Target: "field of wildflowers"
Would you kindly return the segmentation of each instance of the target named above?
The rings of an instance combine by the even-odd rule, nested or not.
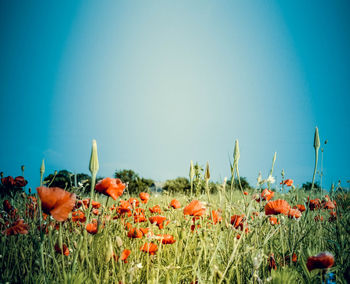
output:
[[[349,193],[341,188],[334,188],[329,192],[318,190],[305,191],[294,187],[292,179],[284,178],[279,187],[288,188],[284,193],[272,190],[270,185],[275,182],[272,175],[276,154],[274,156],[269,178],[264,180],[259,176],[257,188],[246,191],[233,186],[234,179],[239,179],[239,146],[236,140],[232,170],[231,184],[224,182],[218,192],[211,194],[209,186],[210,172],[208,163],[203,177],[207,192],[202,195],[196,191],[192,161],[190,171],[191,191],[187,194],[172,195],[143,192],[136,196],[131,196],[122,180],[113,178],[105,178],[94,185],[99,167],[96,142],[93,142],[90,164],[91,179],[91,196],[84,196],[66,189],[39,186],[36,194],[28,194],[21,190],[27,183],[23,177],[3,177],[0,223],[0,283],[303,283],[347,283],[350,279],[350,219],[349,215],[350,201]],[[317,166],[319,140],[317,130],[315,136],[315,170]],[[42,181],[45,170],[44,162],[40,170]]]

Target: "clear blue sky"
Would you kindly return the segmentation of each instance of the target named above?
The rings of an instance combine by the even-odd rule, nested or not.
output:
[[[62,169],[87,173],[92,138],[98,143],[101,176],[112,176],[116,169],[131,168],[144,177],[162,180],[188,175],[190,159],[203,165],[209,160],[213,179],[221,181],[230,173],[227,155],[232,156],[235,138],[239,140],[241,152],[240,173],[254,184],[259,171],[267,176],[275,150],[277,154],[275,174],[280,178],[281,169],[298,184],[311,180],[314,162],[313,140],[314,128],[318,125],[322,142],[328,139],[324,154],[324,185],[328,187],[340,178],[345,186],[349,177],[350,139],[349,115],[350,103],[350,1],[98,1],[2,1],[0,3],[0,115],[1,119],[0,168],[7,175],[21,175],[20,166],[26,165],[26,176],[34,189],[38,184],[41,159],[45,157],[47,173]]]

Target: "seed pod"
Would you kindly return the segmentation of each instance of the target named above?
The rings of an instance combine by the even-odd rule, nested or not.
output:
[[[234,159],[234,164],[236,161],[237,163],[240,157],[239,144],[238,140],[235,140],[235,144],[233,157]]]

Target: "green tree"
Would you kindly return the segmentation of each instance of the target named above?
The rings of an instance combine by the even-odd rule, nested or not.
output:
[[[179,177],[175,179],[166,180],[166,181],[163,187],[163,190],[168,192],[171,193],[186,193],[184,194],[190,193],[191,186],[190,183],[189,179],[188,179],[184,177]]]
[[[250,189],[252,188],[248,181],[246,177],[240,177],[240,181],[241,183],[242,189]],[[239,183],[238,179],[234,179],[233,186],[236,189],[240,189]],[[231,185],[231,179],[227,181],[227,185]]]
[[[312,182],[307,182],[302,184],[302,188],[306,191],[307,191],[311,190],[312,186]],[[320,189],[320,186],[317,182],[313,185],[314,189]]]
[[[128,185],[128,189],[129,193],[133,194],[137,194],[141,192],[147,192],[152,185],[154,185],[154,181],[151,179],[143,178],[141,177],[131,169],[125,169],[123,170],[116,170],[115,174],[115,178],[119,178],[123,183],[127,183]]]

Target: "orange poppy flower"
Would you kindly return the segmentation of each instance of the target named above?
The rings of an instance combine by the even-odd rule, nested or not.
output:
[[[159,229],[163,229],[163,225],[168,224],[165,221],[166,221],[166,217],[162,216],[151,216],[150,218],[149,216],[149,221],[153,224],[155,223],[158,227]],[[164,222],[166,223],[164,224],[164,223]]]
[[[147,220],[144,214],[140,213],[142,214],[134,214],[134,223],[137,223],[146,222]]]
[[[143,234],[141,230],[136,228],[131,228],[128,233],[127,236],[130,238],[142,238]]]
[[[151,208],[149,208],[149,211],[152,213],[156,213],[161,214],[161,209],[159,205],[156,205]]]
[[[297,205],[293,207],[293,209],[297,209],[301,212],[304,212],[306,210],[305,205],[299,204],[297,204]]]
[[[292,186],[293,182],[293,180],[291,179],[287,179],[283,181],[279,184],[283,184],[288,186]]]
[[[134,208],[139,206],[139,200],[135,199],[137,198],[132,198],[132,196],[128,201]]]
[[[318,255],[309,257],[307,260],[307,264],[306,264],[309,271],[311,271],[315,269],[326,269],[332,267],[334,264],[334,258],[332,254],[328,252],[323,252],[319,254]]]
[[[145,235],[149,233],[152,234],[152,233],[149,228],[139,228],[139,230],[143,233],[141,234]]]
[[[197,200],[192,200],[184,209],[184,215],[197,216],[203,216],[205,212],[206,208],[205,207],[201,202]]]
[[[287,215],[290,209],[290,206],[287,201],[279,199],[280,200],[270,201],[265,205],[265,214],[268,215],[275,215],[282,214]]]
[[[58,244],[59,243],[56,243],[54,249],[55,247],[55,251],[60,254],[62,254],[66,256],[68,256],[70,253],[68,248],[66,244],[62,244],[62,251],[61,249]]]
[[[146,243],[139,249],[144,252],[148,252],[150,255],[154,255],[157,252],[158,248],[156,244],[152,243]]]
[[[309,200],[309,197],[308,199],[308,203],[310,210],[313,210],[311,211],[318,209],[320,209],[321,205],[320,199]]]
[[[126,186],[120,179],[116,179],[107,177],[96,184],[95,189],[96,191],[108,196],[112,197],[115,200],[120,197],[123,193]]]
[[[72,221],[74,222],[78,222],[78,221],[82,222],[82,223],[86,221],[86,218],[84,212],[83,212],[80,210],[72,212]]]
[[[95,218],[94,220],[93,218],[92,223],[87,224],[86,227],[87,232],[91,234],[96,234],[98,231],[98,224]]]
[[[42,208],[45,214],[50,214],[56,221],[65,221],[75,205],[76,195],[73,193],[68,192],[60,188],[56,187],[51,188],[43,187],[37,187],[37,191],[42,203]]]
[[[175,209],[179,209],[181,206],[180,202],[178,200],[175,199],[171,200],[170,205],[170,206]]]
[[[244,195],[248,195],[248,192],[246,191],[243,192]]]
[[[300,218],[302,214],[301,213],[298,209],[290,209],[288,213],[288,217],[291,218],[296,218],[296,219]]]
[[[127,263],[127,259],[131,253],[131,250],[127,249],[124,249],[122,253],[121,254],[121,258],[120,256],[121,261],[124,261],[124,263]]]
[[[117,212],[122,215],[123,214],[128,213],[126,214],[130,217],[132,214],[131,209],[132,209],[131,205],[128,201],[120,200],[120,204],[117,208]]]
[[[29,225],[25,224],[23,219],[20,219],[13,223],[11,227],[3,231],[2,233],[7,235],[7,236],[11,235],[24,234],[28,234]]]
[[[211,218],[209,219],[212,219],[214,225],[217,224],[217,223],[222,221],[222,219],[221,215],[219,211],[212,210],[211,212],[212,214],[211,213]]]
[[[97,209],[93,209],[92,212],[94,215],[99,215],[99,210]]]
[[[242,231],[243,229],[245,216],[243,215],[234,215],[232,216],[231,217],[231,225],[236,229],[240,229]]]
[[[295,262],[293,263],[297,262],[297,256],[294,252],[292,255],[292,262]],[[290,261],[290,257],[288,254],[285,258],[285,261],[288,262]]]
[[[273,225],[279,224],[279,221],[278,223],[277,217],[273,216],[270,216],[269,219],[270,224]]]
[[[162,244],[172,244],[176,242],[176,241],[173,237],[172,235],[166,234],[161,235],[161,234],[156,235],[161,238]]]
[[[150,197],[150,196],[149,194],[145,192],[141,192],[139,195],[140,199],[142,203],[147,203]]]
[[[327,201],[322,203],[324,209],[335,209],[335,206],[333,202],[331,201]]]
[[[92,208],[99,209],[101,205],[100,203],[96,201],[92,201],[91,206],[92,204]]]
[[[262,191],[261,196],[261,198],[257,198],[256,201],[260,202],[260,200],[265,201],[265,200],[268,201],[272,199],[274,195],[274,192],[266,188]]]

